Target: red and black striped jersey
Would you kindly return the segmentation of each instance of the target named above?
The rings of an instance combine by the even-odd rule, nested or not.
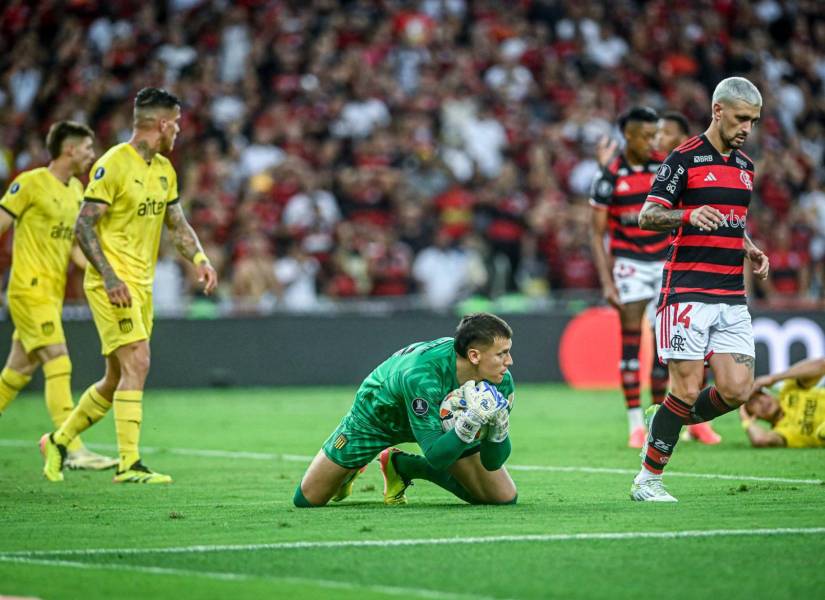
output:
[[[703,134],[690,139],[673,151],[659,169],[647,200],[660,204],[669,209],[689,209],[707,205],[717,208],[723,215],[723,221],[717,230],[705,232],[691,225],[684,225],[679,228],[668,253],[663,275],[663,284],[659,302],[660,307],[672,304],[693,301],[709,303],[742,304],[746,302],[744,283],[744,240],[748,210],[754,181],[754,165],[751,159],[739,150],[734,150],[728,157],[722,156]]]
[[[664,261],[671,239],[671,234],[667,232],[646,231],[639,228],[638,217],[661,161],[657,156],[641,166],[631,167],[624,156],[620,155],[596,176],[592,186],[590,202],[593,207],[608,211],[608,221],[610,240],[610,251],[613,256],[630,258],[642,261]]]

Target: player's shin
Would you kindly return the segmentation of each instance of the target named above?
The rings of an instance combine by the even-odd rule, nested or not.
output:
[[[628,426],[631,433],[643,425],[640,404],[639,352],[641,336],[640,330],[632,330],[623,328],[621,332],[622,350],[622,357],[619,365],[623,392],[628,413]]]
[[[691,411],[691,423],[700,423],[712,420],[737,408],[727,404],[715,386],[709,386],[702,390],[699,394],[696,402]]]
[[[651,372],[651,400],[653,405],[661,405],[664,401],[667,390],[668,382],[669,378],[667,369],[659,360],[656,344],[654,344],[654,349],[653,362]]]
[[[23,374],[6,366],[0,373],[0,415],[18,394],[31,380],[31,376]]]
[[[66,446],[82,432],[101,419],[112,408],[112,403],[98,392],[93,384],[82,394],[77,405],[66,420],[54,434],[56,443]]]
[[[43,369],[45,384],[45,403],[56,431],[69,419],[73,409],[71,389],[71,381],[72,365],[68,355],[62,355],[43,363]],[[81,441],[74,436],[66,445],[68,451],[78,450],[82,445]]]
[[[139,458],[139,447],[140,430],[142,419],[142,400],[143,392],[136,390],[117,390],[114,395],[114,409],[115,425],[120,463],[118,468],[119,472],[128,470]]]
[[[675,448],[682,426],[686,423],[690,413],[690,406],[677,398],[672,394],[668,394],[665,400],[654,416],[650,424],[649,432],[642,463],[642,469],[636,480],[654,476],[661,476]]]
[[[412,481],[416,479],[423,479],[431,482],[451,493],[460,499],[471,504],[476,503],[475,499],[468,492],[449,472],[437,470],[431,466],[424,456],[416,455],[403,452],[396,452],[391,458],[399,475],[406,481]]]

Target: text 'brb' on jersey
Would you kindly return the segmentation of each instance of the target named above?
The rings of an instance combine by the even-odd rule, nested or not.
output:
[[[754,165],[751,159],[739,150],[735,150],[727,157],[722,156],[703,134],[692,138],[674,150],[659,169],[648,199],[669,209],[695,209],[709,204],[722,212],[723,220],[716,231],[703,231],[691,225],[681,225],[669,251],[663,274],[663,283],[659,306],[694,301],[709,303],[742,304],[746,302],[744,283],[744,237],[754,178]]]
[[[642,261],[660,261],[665,259],[671,240],[670,232],[649,231],[640,229],[638,223],[639,214],[651,188],[651,186],[662,160],[651,160],[641,166],[631,168],[623,154],[616,159],[594,179],[590,202],[593,207],[608,210],[608,220],[610,239],[610,251],[613,256],[629,258]]]
[[[126,282],[151,288],[166,209],[170,205],[178,202],[178,189],[176,172],[168,159],[156,153],[148,164],[129,143],[122,143],[112,147],[93,165],[85,195],[85,201],[106,203],[109,207],[98,223],[97,230],[103,251],[118,277]],[[87,289],[103,285],[101,276],[90,263],[86,270],[84,285]]]

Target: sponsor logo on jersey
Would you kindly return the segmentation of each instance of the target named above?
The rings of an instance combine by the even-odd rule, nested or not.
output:
[[[630,188],[629,184],[625,181],[623,179],[616,188],[618,192],[624,192],[629,190]]]
[[[745,186],[748,190],[752,190],[753,186],[752,179],[747,171],[740,171],[740,179]]]
[[[50,236],[52,239],[63,240],[73,240],[73,228],[65,225],[62,221],[58,224],[51,227]]]
[[[161,186],[165,192],[168,190],[168,180],[164,175],[159,178]]]
[[[723,227],[738,228],[746,229],[746,215],[739,216],[735,214],[732,209],[728,214],[722,214],[722,221],[719,225]]]
[[[667,164],[662,164],[659,168],[656,175],[656,179],[660,181],[666,181],[670,176],[672,171],[670,166]]]
[[[119,328],[122,333],[126,334],[130,333],[133,329],[133,322],[131,318],[124,318],[119,321]]]
[[[739,166],[743,168],[747,168],[748,167],[748,163],[744,160],[738,156],[735,156],[735,161]]]
[[[717,179],[712,172],[709,172],[704,179],[705,182],[713,182],[717,181]]]
[[[9,192],[11,194],[16,194],[20,189],[20,184],[16,182],[11,185]]]
[[[604,197],[608,197],[612,193],[613,189],[612,184],[608,181],[603,179],[598,183],[597,188],[597,195]]]
[[[348,438],[342,433],[337,436],[333,443],[334,447],[339,450],[343,448],[348,442]]]
[[[94,179],[97,180],[101,179],[104,175],[105,171],[104,167],[100,166],[95,171],[94,175]]]
[[[711,155],[698,155],[693,157],[693,161],[696,165],[696,163],[701,163],[712,162],[713,160],[713,156]]]
[[[421,398],[415,398],[412,403],[412,409],[415,415],[422,416],[427,414],[429,407],[429,403],[425,399]]]
[[[152,199],[147,199],[138,205],[137,216],[158,216],[164,214],[165,210],[166,202]]]
[[[55,330],[54,322],[50,321],[49,322],[45,322],[41,324],[41,330],[44,336],[48,336],[52,335]]]
[[[670,179],[670,181],[666,187],[666,190],[671,194],[675,194],[679,183],[682,176],[686,173],[685,168],[681,165],[679,165],[675,173]],[[659,175],[657,175],[658,180]]]

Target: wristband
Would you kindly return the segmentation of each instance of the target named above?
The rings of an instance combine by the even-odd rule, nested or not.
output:
[[[193,264],[197,265],[201,264],[205,264],[209,263],[209,260],[205,253],[199,250],[192,259]]]
[[[691,225],[690,224],[690,217],[694,209],[685,209],[682,215],[682,219],[681,220],[683,224]]]

